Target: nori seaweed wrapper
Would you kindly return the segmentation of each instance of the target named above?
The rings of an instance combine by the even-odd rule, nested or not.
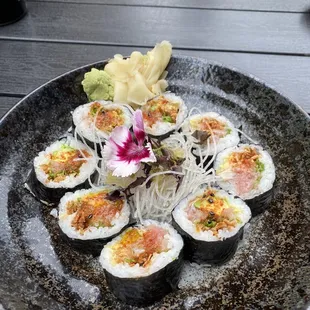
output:
[[[183,249],[182,249],[177,259],[173,261],[158,271],[148,276],[135,278],[119,278],[104,270],[108,286],[112,293],[119,299],[128,304],[140,306],[147,306],[161,299],[169,293],[177,289],[180,278],[181,271],[184,263],[183,258]]]
[[[85,188],[86,189],[91,187],[87,178],[85,182],[80,184],[73,188],[50,188],[41,183],[37,178],[34,167],[33,167],[29,174],[25,183],[29,188],[33,195],[40,201],[48,205],[53,205],[58,203],[62,197],[67,192],[74,191]],[[97,176],[97,171],[95,171],[90,178],[93,183]]]
[[[61,237],[66,243],[74,248],[80,252],[87,254],[92,254],[94,257],[99,256],[105,244],[109,242],[114,238],[121,233],[133,223],[130,220],[129,223],[124,226],[119,232],[106,238],[89,239],[89,240],[74,239],[69,237],[60,229],[60,235]]]
[[[182,237],[185,243],[184,250],[185,259],[195,263],[202,264],[219,265],[224,263],[231,259],[235,253],[237,249],[239,240],[243,239],[243,227],[234,235],[230,237],[223,240],[215,241],[209,241],[197,240],[195,239],[181,228],[172,216],[172,225],[178,232]]]
[[[250,207],[252,214],[252,216],[255,216],[260,214],[265,211],[268,207],[273,197],[274,189],[274,187],[271,188],[271,189],[251,199],[244,200],[245,203]]]

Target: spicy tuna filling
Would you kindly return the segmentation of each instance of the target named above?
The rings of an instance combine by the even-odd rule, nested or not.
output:
[[[93,102],[95,103],[91,104],[89,112],[89,116],[94,120],[95,120],[95,124],[96,128],[102,131],[107,132],[112,132],[114,128],[124,125],[125,121],[123,112],[120,108],[106,109],[98,102]]]
[[[88,161],[84,158],[89,158],[91,155],[85,150],[78,150],[69,146],[64,144],[61,149],[54,152],[46,155],[48,159],[47,163],[40,166],[42,170],[47,176],[47,181],[60,182],[64,180],[67,176],[71,175],[75,176],[79,175],[81,166]]]
[[[158,97],[148,101],[142,108],[143,115],[143,119],[145,123],[148,127],[152,128],[152,126],[158,122],[164,122],[174,124],[176,123],[178,113],[180,108],[179,103],[170,101],[163,96]]]
[[[97,228],[102,227],[113,227],[112,222],[116,215],[122,211],[124,204],[124,198],[115,199],[111,199],[109,195],[109,191],[99,191],[101,192],[96,192],[85,195],[67,203],[67,215],[75,214],[75,215],[70,225],[82,233],[88,228],[92,226]]]
[[[235,228],[240,221],[240,219],[236,215],[233,208],[229,204],[226,198],[216,196],[216,190],[212,189],[208,189],[201,195],[196,197],[190,201],[185,209],[186,214],[188,219],[195,224],[197,232],[211,230],[213,235],[217,236],[219,230],[223,229],[227,229],[229,231]]]
[[[113,259],[116,264],[122,263],[126,263],[132,266],[138,264],[143,267],[147,267],[149,265],[152,258],[156,253],[159,254],[163,252],[167,252],[169,249],[166,241],[164,237],[168,232],[166,229],[159,227],[155,225],[150,225],[144,228],[139,228],[135,227],[129,229],[124,233],[119,241],[113,245],[113,251],[114,255]]]
[[[236,152],[232,152],[229,156],[222,167],[218,170],[218,174],[224,173],[228,173],[232,172],[233,176],[229,181],[234,185],[237,195],[243,195],[256,188],[261,180],[261,175],[264,170],[264,164],[260,160],[261,155],[259,153],[255,148],[251,147],[245,147],[242,151]]]

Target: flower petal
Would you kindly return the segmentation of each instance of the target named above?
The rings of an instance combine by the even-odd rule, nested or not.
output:
[[[146,157],[140,160],[142,162],[156,162],[157,160],[155,155],[154,154],[150,143],[147,143],[145,147],[147,149],[149,153],[148,157]]]
[[[137,110],[134,114],[134,118],[133,127],[135,136],[133,137],[131,133],[127,127],[121,126],[114,129],[108,141],[106,141],[102,154],[107,163],[107,167],[112,171],[112,175],[115,176],[126,177],[137,172],[141,166],[141,162],[156,162],[156,158],[152,150],[151,144],[149,142],[144,146],[145,135],[141,110]]]
[[[147,159],[153,160],[152,156],[153,152],[149,150],[149,148],[143,146],[137,145],[134,143],[128,143],[122,147],[118,147],[117,152],[117,156],[118,160],[124,161],[129,163],[132,162],[139,162],[143,160],[146,161],[150,161]]]
[[[139,163],[141,162],[132,162],[134,161],[127,163],[129,162],[125,161],[113,160],[108,162],[108,168],[112,170],[113,171],[112,174],[113,176],[122,177],[127,177],[135,173],[139,170],[141,164]]]
[[[114,129],[110,137],[110,141],[111,140],[116,144],[120,146],[123,146],[128,143],[132,143],[133,141],[132,136],[129,130],[126,126],[119,126]]]
[[[133,140],[130,132],[128,128],[124,126],[121,126],[114,129],[110,137],[106,142],[104,147],[102,153],[103,158],[108,161],[109,160],[113,158],[117,153],[119,148],[127,143],[133,143]]]
[[[145,137],[144,125],[143,120],[142,112],[141,110],[137,110],[134,112],[133,119],[133,130],[136,138],[139,145],[141,145],[144,143]]]

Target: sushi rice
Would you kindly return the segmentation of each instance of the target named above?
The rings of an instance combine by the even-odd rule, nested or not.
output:
[[[167,232],[164,237],[167,242],[168,251],[159,253],[154,253],[151,259],[149,266],[145,267],[139,265],[138,263],[132,266],[127,263],[116,263],[113,261],[114,253],[113,245],[119,242],[128,229],[126,230],[120,235],[115,238],[110,242],[106,244],[102,251],[100,256],[99,261],[103,268],[114,276],[121,278],[134,278],[145,277],[150,275],[164,268],[164,267],[178,258],[183,247],[183,241],[181,236],[177,232],[170,224],[166,223],[160,223],[156,221],[152,220],[145,220],[143,224],[136,225],[139,228],[146,227],[150,225],[155,225],[167,230]]]
[[[91,142],[95,143],[99,143],[107,140],[110,136],[112,132],[101,130],[95,126],[95,120],[98,115],[91,116],[90,115],[91,106],[95,103],[99,103],[100,105],[105,111],[118,109],[123,112],[123,123],[119,126],[125,126],[129,128],[132,126],[132,117],[131,113],[127,107],[121,104],[109,102],[110,101],[105,101],[99,100],[82,105],[78,107],[74,110],[72,115],[73,119],[73,122],[78,134]],[[96,112],[99,114],[101,112]]]
[[[181,201],[172,213],[173,218],[182,229],[196,240],[208,241],[209,242],[223,240],[229,238],[233,236],[250,220],[251,216],[251,211],[249,207],[240,199],[233,196],[229,194],[224,190],[213,188],[209,188],[215,193],[215,197],[219,198],[225,202],[226,206],[233,209],[233,212],[238,219],[236,226],[228,230],[227,228],[219,229],[217,235],[214,234],[212,230],[202,230],[198,231],[195,224],[187,217],[186,209],[190,201],[194,200],[195,198],[203,195],[207,187],[203,187],[196,192],[190,195]]]
[[[145,116],[149,111],[149,103],[161,97],[169,101],[169,103],[175,103],[179,105],[177,114],[175,122],[171,122],[162,120],[157,120],[151,127],[144,118],[144,124],[146,133],[158,137],[163,136],[174,130],[178,130],[182,124],[187,115],[187,108],[182,98],[172,93],[166,93],[149,100],[144,106],[140,107]]]
[[[97,157],[92,149],[70,136],[67,136],[66,139],[59,140],[55,142],[48,147],[43,151],[40,152],[37,157],[34,158],[34,167],[36,176],[39,181],[45,186],[49,188],[73,188],[80,184],[84,183],[95,171],[97,167]],[[65,145],[77,150],[80,150],[82,157],[83,157],[83,151],[86,151],[91,157],[85,158],[80,158],[87,161],[80,166],[78,175],[71,174],[66,176],[64,180],[56,182],[48,179],[48,175],[42,170],[42,165],[49,163],[49,154],[56,152],[61,150]]]
[[[99,239],[104,239],[114,235],[118,233],[129,223],[130,215],[130,208],[123,194],[121,197],[124,202],[121,212],[116,213],[115,217],[111,222],[112,227],[99,227],[89,226],[85,231],[81,232],[72,226],[72,222],[76,214],[76,212],[69,215],[67,212],[67,206],[68,202],[72,201],[76,201],[80,198],[88,194],[93,193],[98,193],[107,190],[110,192],[117,190],[117,188],[110,186],[104,186],[96,188],[79,190],[73,193],[69,192],[64,195],[60,201],[59,206],[59,225],[62,230],[69,238],[76,239],[84,240]]]
[[[200,131],[206,131],[209,133],[210,130],[204,130],[200,128],[199,123],[204,120],[215,120],[219,124],[223,126],[225,131],[223,137],[217,137],[216,129],[213,132],[214,136],[210,136],[204,143],[200,145],[200,148],[203,156],[211,156],[229,147],[236,146],[239,142],[239,137],[238,132],[232,123],[225,117],[215,112],[207,112],[205,113],[192,115],[187,119],[182,127],[183,131],[189,131],[193,133],[197,130]],[[193,153],[198,156],[200,155],[197,149],[194,147]],[[213,139],[215,139],[215,145],[213,140]]]
[[[272,159],[268,152],[264,150],[261,146],[257,145],[249,144],[241,144],[232,148],[228,148],[217,155],[214,165],[214,168],[216,172],[216,175],[220,177],[218,181],[219,186],[233,194],[239,196],[241,199],[246,200],[251,199],[264,193],[272,189],[275,178],[275,167]],[[231,171],[228,163],[229,157],[232,153],[237,152],[243,152],[248,148],[253,148],[258,153],[259,157],[260,164],[262,168],[260,172],[259,182],[255,186],[245,193],[239,194],[234,183],[235,173]]]

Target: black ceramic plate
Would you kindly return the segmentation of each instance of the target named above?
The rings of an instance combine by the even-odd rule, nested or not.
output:
[[[187,265],[183,272],[179,290],[149,308],[154,309],[235,309],[242,305],[246,309],[304,308],[310,298],[310,163],[310,119],[303,111],[287,99],[254,78],[206,60],[184,57],[173,57],[168,66],[170,90],[182,96],[189,106],[196,106],[203,111],[210,110],[219,112],[230,118],[236,126],[242,125],[242,130],[269,150],[274,159],[277,176],[275,188],[275,197],[267,211],[254,219],[245,233],[244,239],[232,260],[220,267],[200,267]],[[96,259],[79,253],[60,240],[57,222],[49,213],[51,209],[37,202],[22,186],[36,154],[65,132],[71,124],[71,110],[87,101],[81,87],[82,76],[94,65],[90,65],[70,72],[44,85],[23,99],[1,122],[1,138],[0,161],[1,185],[0,191],[1,207],[0,245],[1,263],[0,298],[4,309],[126,309],[131,308],[117,301],[107,289],[105,279]],[[103,68],[103,63],[94,64],[98,68]]]

